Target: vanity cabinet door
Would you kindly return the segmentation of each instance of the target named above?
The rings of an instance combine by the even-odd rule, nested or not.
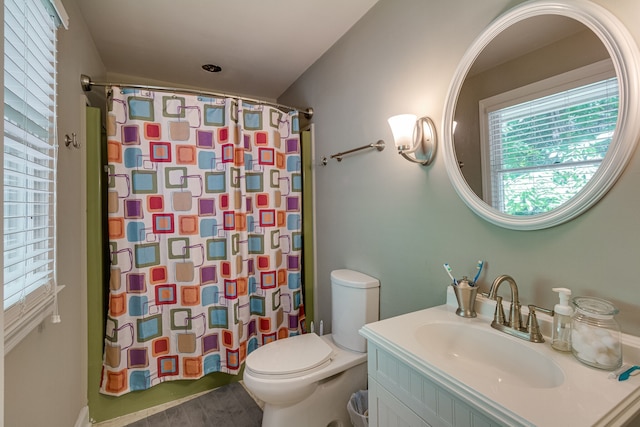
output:
[[[380,385],[373,379],[369,376],[369,403],[370,407],[369,416],[369,427],[432,427],[423,420]]]
[[[369,425],[384,427],[393,426],[394,415],[398,415],[403,420],[411,426],[448,427],[507,427],[507,425],[491,418],[445,388],[433,381],[428,376],[401,360],[391,352],[369,341],[368,346],[369,404],[370,417],[391,415],[390,424],[386,424],[387,420],[377,422]],[[414,416],[423,424],[414,424],[408,421]],[[375,390],[372,397],[372,386]],[[402,406],[406,411],[400,410]]]

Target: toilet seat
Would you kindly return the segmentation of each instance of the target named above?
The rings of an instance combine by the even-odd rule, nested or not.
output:
[[[335,355],[332,348],[315,333],[309,333],[280,340],[267,344],[248,355],[246,361],[246,369],[259,376],[295,377],[302,373],[318,369],[327,366]]]

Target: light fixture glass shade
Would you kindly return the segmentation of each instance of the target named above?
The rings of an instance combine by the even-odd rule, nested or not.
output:
[[[391,128],[396,147],[400,150],[410,150],[414,144],[414,133],[417,117],[416,115],[410,114],[401,114],[389,118],[388,122]]]

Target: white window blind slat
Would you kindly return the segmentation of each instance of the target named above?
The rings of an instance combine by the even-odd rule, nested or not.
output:
[[[22,287],[21,292],[41,283],[43,277],[53,277],[51,270],[53,261],[53,251],[39,250],[36,253],[26,259],[26,262],[6,266],[6,270],[8,275],[5,279],[6,285],[11,285],[18,282]],[[19,274],[13,274],[14,271]]]
[[[54,82],[40,78],[37,72],[27,69],[23,72],[30,73],[30,75],[20,75],[6,74],[5,87],[5,103],[13,109],[22,112],[27,108],[31,109],[36,112],[41,116],[48,118],[52,115],[51,102],[53,95],[50,88],[44,86],[53,86]],[[46,124],[46,120],[39,120],[29,115],[28,119],[42,125]],[[15,64],[9,63],[12,68]],[[20,119],[19,115],[15,122]]]
[[[4,142],[7,147],[12,150],[15,157],[30,158],[45,160],[51,159],[55,157],[55,147],[50,146],[47,142],[40,139],[34,135],[23,131],[19,136],[16,131],[18,127],[9,122],[5,130],[5,138]],[[19,152],[25,151],[22,155]]]
[[[24,217],[14,218],[4,218],[4,225],[7,229],[7,234],[17,234],[12,238],[17,238],[21,236],[17,233],[25,227],[32,227],[36,231],[45,227],[53,225],[49,223],[47,216],[49,215],[43,215],[45,216],[33,217],[30,219],[25,219]],[[23,243],[23,246],[27,247],[29,246]]]
[[[7,258],[10,260],[14,258],[13,254],[20,251],[23,247],[23,246],[16,243],[21,239],[30,238],[32,241],[34,246],[37,247],[50,244],[51,235],[50,237],[48,232],[54,230],[50,227],[39,227],[29,232],[32,235],[30,236],[25,232],[18,232],[10,233],[8,239],[5,239],[5,252],[7,252]]]
[[[48,191],[48,187],[54,182],[55,177],[48,172],[47,167],[53,162],[34,162],[29,158],[13,156],[9,154],[5,160],[4,165],[5,171],[7,175],[11,175],[5,187],[12,188],[17,188],[39,190],[44,190]]]
[[[4,0],[5,63],[4,70],[4,107],[5,111],[3,152],[4,158],[3,223],[4,227],[3,258],[5,333],[5,354],[23,336],[42,319],[43,313],[53,307],[57,287],[55,253],[56,239],[56,169],[57,165],[56,120],[56,29],[60,20],[53,7],[62,8],[61,3],[54,6],[43,0]]]
[[[4,225],[8,227],[10,226],[6,223],[10,221],[24,222],[24,226],[31,227],[28,229],[36,229],[50,222],[48,218],[50,214],[48,203],[29,203],[20,201],[10,203],[10,206],[5,206],[3,210],[4,214]],[[13,230],[8,229],[6,234],[10,234]]]
[[[492,121],[490,124],[491,131],[500,131],[501,124],[510,121],[515,121],[527,117],[530,129],[530,133],[534,134],[539,131],[543,130],[554,131],[561,131],[566,128],[567,121],[581,117],[586,118],[583,124],[598,124],[600,116],[605,115],[618,109],[617,98],[610,97],[608,102],[600,102],[597,107],[600,110],[599,115],[591,114],[594,108],[587,100],[582,104],[583,108],[579,109],[575,109],[563,115],[557,114],[556,111],[545,114],[540,112],[535,116],[531,116],[531,112],[524,112],[518,117],[508,117],[502,113],[499,121]],[[555,113],[554,115],[557,121],[554,126],[549,124],[549,113]]]
[[[5,83],[6,91],[6,103],[20,111],[27,105],[34,110],[38,112],[43,116],[47,117],[52,114],[50,103],[50,99],[53,95],[48,87],[42,87],[53,83],[35,76],[35,70],[30,76],[17,76],[9,75]],[[16,64],[9,63],[9,67]],[[34,81],[34,77],[39,78]]]

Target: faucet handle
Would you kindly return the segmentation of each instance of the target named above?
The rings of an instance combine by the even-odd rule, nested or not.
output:
[[[494,322],[497,324],[501,325],[505,325],[505,314],[504,309],[502,304],[502,300],[503,300],[502,296],[497,296],[496,299],[496,306],[494,314]]]
[[[527,331],[529,332],[530,340],[531,342],[540,343],[544,342],[543,334],[541,334],[536,314],[536,305],[528,305],[529,311],[527,322]]]

